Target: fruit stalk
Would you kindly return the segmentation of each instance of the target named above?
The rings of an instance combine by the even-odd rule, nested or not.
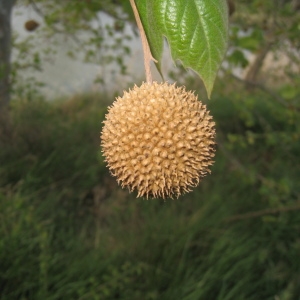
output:
[[[132,7],[137,24],[140,33],[143,49],[145,70],[146,80],[147,83],[152,84],[153,79],[152,81],[151,65],[151,61],[157,62],[157,60],[153,58],[145,32],[142,23],[134,0],[130,0],[130,3]]]

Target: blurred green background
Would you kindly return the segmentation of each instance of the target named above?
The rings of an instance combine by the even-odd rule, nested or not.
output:
[[[168,74],[176,81],[195,91],[207,105],[216,122],[217,132],[217,149],[212,174],[206,177],[194,191],[175,200],[144,200],[120,188],[110,175],[101,155],[99,136],[107,107],[115,98],[104,92],[82,93],[60,99],[46,101],[37,84],[30,85],[22,76],[22,70],[31,65],[15,68],[21,60],[12,61],[12,84],[9,112],[0,118],[0,300],[67,300],[71,299],[90,300],[114,299],[131,300],[177,299],[182,300],[300,300],[300,55],[300,15],[298,1],[230,1],[230,43],[228,53],[215,86],[211,100],[207,100],[200,79],[179,67]],[[104,11],[116,21],[109,27],[102,30],[110,30],[112,39],[119,38],[124,24],[129,24],[136,31],[127,1],[66,1],[57,5],[45,0],[24,2],[24,5],[36,5],[46,12],[43,35],[49,34],[53,40],[58,32],[50,32],[53,23],[70,36],[81,30],[91,30],[88,26],[95,16],[95,12]],[[90,46],[105,52],[107,40],[98,29],[99,39]],[[118,72],[124,71],[123,54],[117,53],[107,63],[118,62]],[[35,49],[15,46],[19,50],[30,54]],[[56,15],[63,16],[58,24]],[[103,63],[95,58],[94,63]],[[82,18],[77,22],[79,12]]]

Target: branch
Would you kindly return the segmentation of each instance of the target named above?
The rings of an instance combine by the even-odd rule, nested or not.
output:
[[[254,82],[242,79],[237,76],[233,74],[228,72],[226,69],[222,68],[222,70],[228,74],[237,81],[246,85],[254,88],[259,89],[264,92],[270,95],[275,99],[281,104],[285,107],[289,107],[284,98],[281,97],[277,94],[279,93],[274,92],[270,89],[263,85],[256,82]]]
[[[257,75],[258,75],[260,70],[263,65],[263,61],[264,61],[267,55],[272,47],[274,43],[273,41],[269,41],[264,45],[262,47],[258,52],[257,54],[245,77],[245,80],[251,82],[256,82]]]

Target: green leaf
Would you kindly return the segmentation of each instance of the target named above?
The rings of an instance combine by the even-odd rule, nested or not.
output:
[[[252,33],[250,35],[242,37],[239,37],[237,41],[237,46],[239,46],[241,48],[246,49],[251,51],[255,51],[259,49],[263,41],[263,38],[261,29],[254,29]]]
[[[209,97],[210,96],[217,73],[224,56],[227,49],[228,31],[228,17],[227,4],[226,0],[135,0],[140,16],[150,47],[153,57],[158,61],[157,68],[161,73],[161,61],[163,49],[163,37],[167,38],[170,47],[173,60],[180,60],[184,67],[192,69],[197,72],[204,82]]]
[[[244,54],[241,50],[237,49],[236,49],[228,56],[227,57],[228,62],[232,64],[232,65],[236,67],[238,66],[242,66],[240,67],[245,68],[249,63]]]

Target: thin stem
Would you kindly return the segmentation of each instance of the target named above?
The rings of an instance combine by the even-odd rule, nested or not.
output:
[[[267,215],[272,215],[281,213],[286,212],[295,211],[300,210],[300,203],[298,200],[295,205],[291,206],[275,208],[267,209],[258,211],[250,212],[243,214],[236,215],[229,218],[225,219],[226,222],[231,222],[248,219],[260,217]]]
[[[137,24],[140,34],[143,48],[144,58],[144,62],[146,78],[147,83],[153,84],[152,83],[153,79],[152,81],[151,65],[151,61],[158,62],[153,57],[150,49],[146,35],[142,24],[138,11],[134,0],[130,0],[130,3],[132,7]]]

